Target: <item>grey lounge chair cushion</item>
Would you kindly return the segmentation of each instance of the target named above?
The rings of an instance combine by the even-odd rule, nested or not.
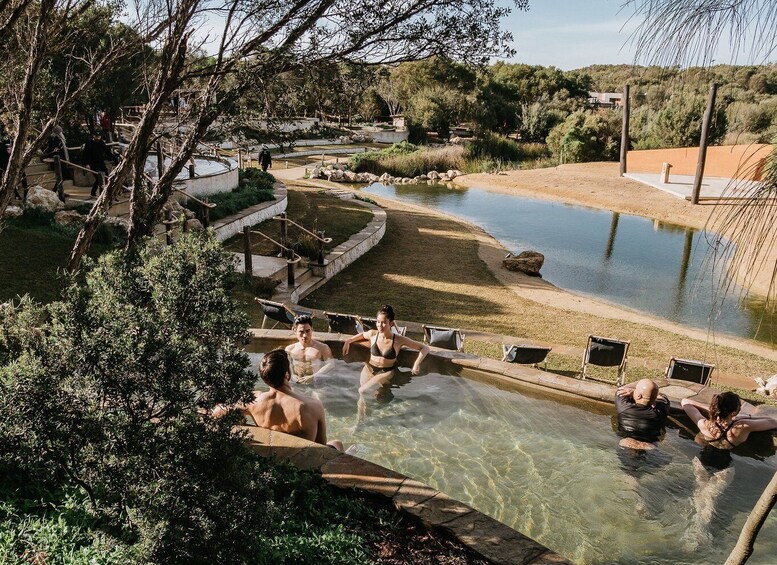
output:
[[[460,330],[431,328],[427,327],[429,345],[451,350],[460,350],[462,341]]]
[[[673,379],[687,381],[702,384],[706,384],[715,366],[696,361],[679,359],[674,359],[670,366],[670,371],[667,377]]]
[[[588,363],[599,366],[610,367],[621,365],[625,356],[626,344],[622,342],[599,338],[591,338],[591,342],[589,348]]]
[[[552,348],[522,345],[513,345],[507,350],[504,361],[519,364],[538,364],[543,362]]]
[[[362,326],[358,319],[355,316],[338,314],[327,313],[326,315],[328,319],[329,329],[332,332],[351,335],[355,335],[362,332]]]

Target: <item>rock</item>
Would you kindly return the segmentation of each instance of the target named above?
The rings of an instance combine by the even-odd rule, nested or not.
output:
[[[378,179],[381,183],[385,184],[389,184],[390,182],[391,176],[387,173],[383,173]]]
[[[413,183],[417,183],[416,184],[421,182],[421,180],[420,176],[417,176],[413,177]]]
[[[340,181],[342,181],[344,176],[343,171],[338,169],[334,171],[334,176],[335,180]]]
[[[105,219],[106,224],[118,227],[122,229],[128,234],[131,226],[131,225],[128,219],[122,217],[118,217],[110,216]]]
[[[407,177],[403,177],[401,180],[401,183],[404,184],[409,184],[413,182],[413,179]]]
[[[372,173],[363,173],[368,182],[373,183],[377,181],[378,181],[378,176]]]
[[[423,174],[416,177],[419,180],[417,181],[424,182],[428,180],[429,180],[427,175]]]
[[[432,180],[438,180],[440,177],[439,173],[438,173],[435,171],[431,171],[427,173],[427,177]]]
[[[185,223],[185,227],[187,231],[201,231],[204,229],[202,223],[197,219],[187,219]]]
[[[447,177],[452,180],[452,179],[456,178],[457,174],[457,171],[455,170],[448,170],[446,173]]]
[[[463,171],[459,170],[454,170],[455,176],[456,177],[461,176],[466,174]]]
[[[507,270],[522,272],[531,276],[541,276],[540,270],[544,263],[544,255],[535,251],[524,251],[516,256],[512,256],[508,255],[503,261],[503,265]]]
[[[8,218],[17,218],[22,216],[23,212],[22,208],[17,206],[8,206],[1,217]]]
[[[85,217],[73,210],[62,210],[55,213],[54,217],[54,221],[61,226],[80,226],[85,222]]]
[[[343,174],[344,179],[348,182],[352,183],[357,182],[357,174],[351,171],[344,171]]]
[[[52,191],[39,186],[36,186],[29,189],[25,203],[25,208],[35,208],[40,209],[46,212],[55,212],[65,207],[64,205],[59,199],[57,195]]]
[[[439,180],[443,182],[447,182],[452,179],[446,174],[448,173],[444,173],[440,175],[438,179]]]

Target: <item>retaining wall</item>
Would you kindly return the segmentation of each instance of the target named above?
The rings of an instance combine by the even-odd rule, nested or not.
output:
[[[363,255],[378,243],[385,234],[386,226],[386,212],[379,206],[366,202],[359,202],[371,210],[373,214],[373,218],[364,229],[337,246],[327,255],[323,266],[313,264],[309,265],[315,276],[323,277],[329,280]]]

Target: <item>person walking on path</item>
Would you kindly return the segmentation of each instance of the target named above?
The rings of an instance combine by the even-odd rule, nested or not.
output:
[[[98,189],[101,185],[102,181],[100,173],[107,175],[108,171],[105,161],[114,158],[102,138],[102,132],[97,128],[92,134],[91,138],[85,143],[82,155],[82,164],[94,174],[95,180],[90,193],[90,197],[96,197]]]
[[[263,172],[266,172],[268,168],[272,168],[272,161],[271,154],[269,149],[266,145],[262,145],[262,148],[258,156],[259,161]]]

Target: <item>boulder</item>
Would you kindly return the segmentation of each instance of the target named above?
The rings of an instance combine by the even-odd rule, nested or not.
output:
[[[351,171],[344,171],[343,174],[344,179],[348,182],[352,183],[357,182],[357,174]]]
[[[39,186],[36,186],[29,189],[25,203],[25,208],[36,208],[44,211],[53,213],[65,207],[64,205],[59,199],[57,195],[52,191]]]
[[[186,230],[189,231],[201,231],[204,229],[202,223],[197,219],[188,219],[185,224]]]
[[[457,175],[457,171],[455,170],[448,170],[446,173],[447,177],[452,180],[453,179],[455,179]]]
[[[401,180],[401,183],[404,184],[409,184],[413,182],[413,179],[407,177],[403,177]]]
[[[344,174],[342,170],[338,169],[336,169],[333,176],[335,181],[342,181],[344,177]]]
[[[17,218],[22,216],[23,212],[22,208],[17,206],[8,206],[1,217],[8,218]]]
[[[367,181],[372,183],[378,181],[378,176],[372,173],[366,172],[368,173],[363,173],[364,177],[368,180]]]
[[[425,181],[429,180],[427,175],[423,174],[415,178],[419,179],[417,180],[421,182],[427,182]]]
[[[61,226],[80,226],[85,222],[85,217],[73,210],[62,210],[55,213],[54,217],[54,221]]]
[[[540,270],[544,263],[544,255],[535,251],[524,251],[516,256],[509,254],[503,261],[503,265],[507,270],[522,272],[531,276],[541,276]]]
[[[381,183],[385,184],[389,184],[390,182],[391,176],[387,173],[383,173],[378,179]]]
[[[118,227],[122,229],[128,234],[131,226],[131,225],[128,219],[124,217],[108,216],[105,220],[106,224]]]
[[[435,171],[431,171],[427,173],[427,177],[432,180],[436,180],[440,178],[440,174]]]

